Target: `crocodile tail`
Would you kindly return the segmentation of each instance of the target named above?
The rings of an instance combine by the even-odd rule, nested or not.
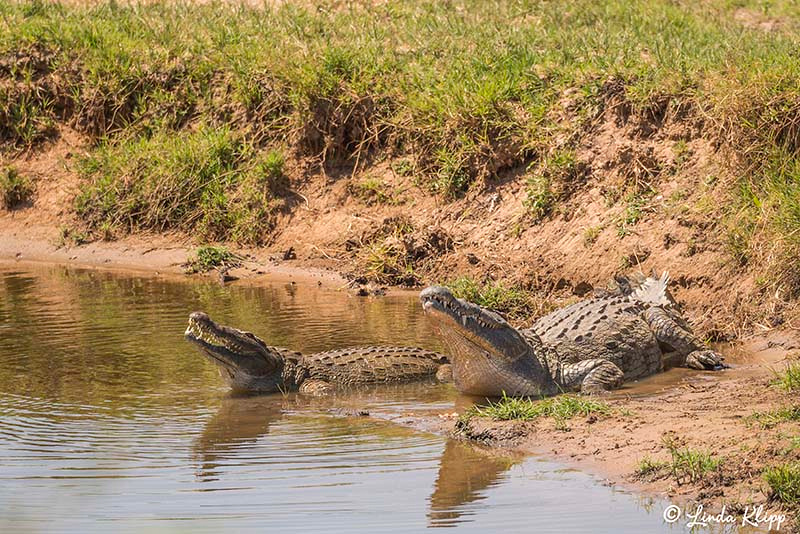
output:
[[[674,303],[672,298],[667,289],[669,278],[669,274],[665,270],[659,278],[655,277],[655,273],[644,280],[639,287],[634,290],[631,295],[635,300],[646,303],[663,306],[668,306]]]

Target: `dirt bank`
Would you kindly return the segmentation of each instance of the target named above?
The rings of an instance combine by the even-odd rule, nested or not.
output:
[[[545,418],[528,421],[496,421],[483,417],[463,417],[471,403],[466,402],[454,412],[435,415],[410,413],[391,418],[396,422],[499,448],[554,457],[574,467],[592,473],[611,484],[666,498],[675,504],[695,506],[702,503],[707,511],[717,515],[724,504],[729,512],[740,513],[748,506],[762,505],[776,513],[785,513],[790,520],[796,520],[797,510],[770,500],[770,489],[763,477],[764,468],[800,459],[797,441],[800,424],[798,420],[771,420],[768,415],[796,404],[796,395],[774,386],[775,372],[800,356],[800,342],[791,335],[773,333],[735,346],[722,347],[734,368],[718,373],[673,369],[661,375],[633,384],[603,400],[612,408],[609,414],[574,418],[560,422]],[[649,458],[653,465],[670,463],[672,444],[681,451],[707,452],[714,461],[719,460],[719,468],[695,476],[680,470],[675,475],[669,466],[642,471],[642,461]]]
[[[279,216],[269,245],[248,249],[229,242],[228,247],[251,257],[254,263],[236,276],[263,271],[294,271],[295,267],[333,272],[362,282],[420,284],[443,282],[464,275],[480,280],[498,280],[559,302],[574,298],[589,286],[604,285],[616,274],[636,269],[670,270],[673,280],[670,290],[684,305],[698,332],[716,339],[733,339],[759,325],[768,328],[794,320],[797,304],[762,284],[755,274],[739,269],[727,259],[723,234],[713,212],[697,211],[714,205],[730,185],[705,181],[709,174],[721,170],[706,140],[692,140],[692,158],[681,162],[681,172],[661,181],[659,190],[623,229],[621,225],[629,205],[608,202],[608,190],[639,163],[619,160],[618,155],[632,148],[659,155],[660,166],[670,166],[676,157],[671,151],[673,128],[638,140],[635,126],[613,127],[613,116],[598,128],[606,133],[586,141],[580,156],[598,169],[570,194],[550,217],[533,222],[525,205],[528,191],[523,170],[471,189],[462,199],[450,201],[424,193],[411,177],[397,173],[392,161],[360,172],[332,175],[300,159],[286,166],[296,204]],[[64,126],[57,140],[34,152],[19,154],[7,160],[36,183],[33,199],[12,210],[0,210],[0,257],[125,267],[178,273],[196,245],[204,243],[197,236],[181,233],[100,236],[85,230],[72,207],[81,183],[73,162],[88,148],[88,140]]]

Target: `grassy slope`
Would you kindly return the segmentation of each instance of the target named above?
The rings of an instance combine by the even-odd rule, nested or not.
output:
[[[572,151],[614,93],[635,113],[658,115],[668,106],[683,107],[703,121],[702,135],[716,142],[738,180],[721,211],[727,216],[729,255],[743,266],[751,263],[792,296],[800,293],[800,267],[794,259],[800,250],[800,133],[796,119],[800,105],[800,59],[797,55],[800,10],[794,2],[722,1],[392,2],[344,7],[335,1],[316,7],[290,3],[258,9],[232,3],[145,5],[104,4],[98,7],[63,6],[40,1],[0,3],[0,139],[5,152],[34,147],[57,134],[56,124],[67,123],[93,139],[94,150],[79,166],[85,185],[75,204],[78,213],[93,232],[181,229],[206,237],[259,244],[269,237],[275,210],[283,208],[286,191],[282,160],[291,155],[314,157],[324,166],[363,166],[390,156],[401,172],[412,174],[422,190],[447,197],[458,196],[480,177],[492,178],[524,165],[537,170],[526,205],[534,220],[546,217],[567,181],[580,179]],[[555,110],[567,92],[574,100],[574,113],[567,122]]]

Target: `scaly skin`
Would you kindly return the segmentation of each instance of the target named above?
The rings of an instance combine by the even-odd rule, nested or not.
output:
[[[424,311],[433,321],[450,353],[453,379],[458,390],[464,393],[483,396],[549,396],[564,391],[596,392],[617,387],[622,383],[623,373],[617,366],[605,359],[593,358],[566,364],[556,351],[542,342],[535,332],[520,332],[509,325],[504,319],[494,312],[457,298],[447,288],[432,286],[423,291],[420,296]]]
[[[447,375],[447,358],[441,354],[415,347],[356,347],[305,355],[289,349],[269,346],[253,334],[217,324],[203,312],[195,312],[190,315],[188,327],[185,334],[186,339],[196,345],[206,357],[218,366],[220,372],[234,390],[263,393],[298,390],[303,393],[314,394],[324,394],[337,387],[419,380]]]
[[[423,291],[420,296],[425,312],[434,320],[449,350],[456,387],[463,392],[486,395],[545,395],[553,393],[553,388],[596,392],[618,388],[624,380],[640,378],[663,370],[665,366],[684,365],[697,369],[722,369],[722,356],[704,347],[673,308],[673,302],[666,290],[667,276],[660,279],[649,278],[627,295],[611,295],[579,302],[556,311],[542,318],[531,329],[515,330],[494,312],[456,298],[447,289],[434,286]],[[528,362],[528,368],[518,363],[537,360],[549,377]]]
[[[724,367],[722,357],[709,349],[694,335],[686,322],[677,312],[673,301],[666,289],[668,278],[666,273],[659,279],[650,277],[626,295],[613,295],[581,301],[555,311],[537,320],[532,327],[522,332],[535,332],[544,343],[556,349],[569,362],[599,357],[613,362],[624,372],[626,380],[642,378],[662,371],[665,367],[684,366],[696,369],[720,369]]]

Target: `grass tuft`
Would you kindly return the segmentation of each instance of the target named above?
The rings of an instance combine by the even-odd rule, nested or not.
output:
[[[759,423],[763,428],[767,429],[772,428],[783,422],[790,421],[800,421],[800,406],[791,406],[768,412],[757,412],[748,417]]]
[[[489,281],[482,283],[468,277],[460,277],[447,284],[455,296],[502,313],[513,319],[520,319],[543,315],[549,309],[547,303],[543,300],[536,299],[531,293],[518,287],[507,287],[499,282]]]
[[[34,193],[34,188],[32,183],[29,179],[22,175],[14,167],[8,167],[4,169],[0,169],[0,200],[4,208],[9,210],[14,208],[25,202],[31,201]]]
[[[678,483],[695,482],[699,480],[707,474],[716,470],[721,464],[721,459],[714,458],[709,452],[705,451],[692,449],[688,447],[683,447],[674,439],[665,436],[663,443],[670,453],[671,459],[668,466],[671,473]]]
[[[771,467],[764,470],[763,476],[770,488],[772,497],[781,502],[789,504],[797,504],[800,500],[800,463],[794,462]]]
[[[198,248],[195,252],[195,256],[186,263],[186,271],[189,273],[200,273],[209,271],[215,269],[235,267],[241,265],[241,257],[222,246],[216,246],[206,245]]]
[[[485,407],[473,407],[472,414],[497,420],[530,420],[542,417],[550,417],[563,422],[576,416],[586,416],[594,414],[601,415],[608,415],[612,409],[605,403],[574,395],[565,394],[536,401],[526,398],[509,397],[504,394],[501,400],[495,402],[491,402]]]
[[[800,362],[794,362],[788,364],[784,370],[779,372],[775,372],[775,379],[772,383],[788,391],[795,391],[800,389]]]
[[[538,222],[549,215],[559,199],[565,196],[566,192],[575,187],[585,171],[585,167],[578,162],[574,151],[568,150],[558,150],[535,167],[533,174],[527,180],[527,196],[524,202],[529,214]]]
[[[669,462],[655,460],[648,456],[646,456],[640,460],[635,470],[635,474],[640,477],[650,477],[659,473],[670,466]]]

